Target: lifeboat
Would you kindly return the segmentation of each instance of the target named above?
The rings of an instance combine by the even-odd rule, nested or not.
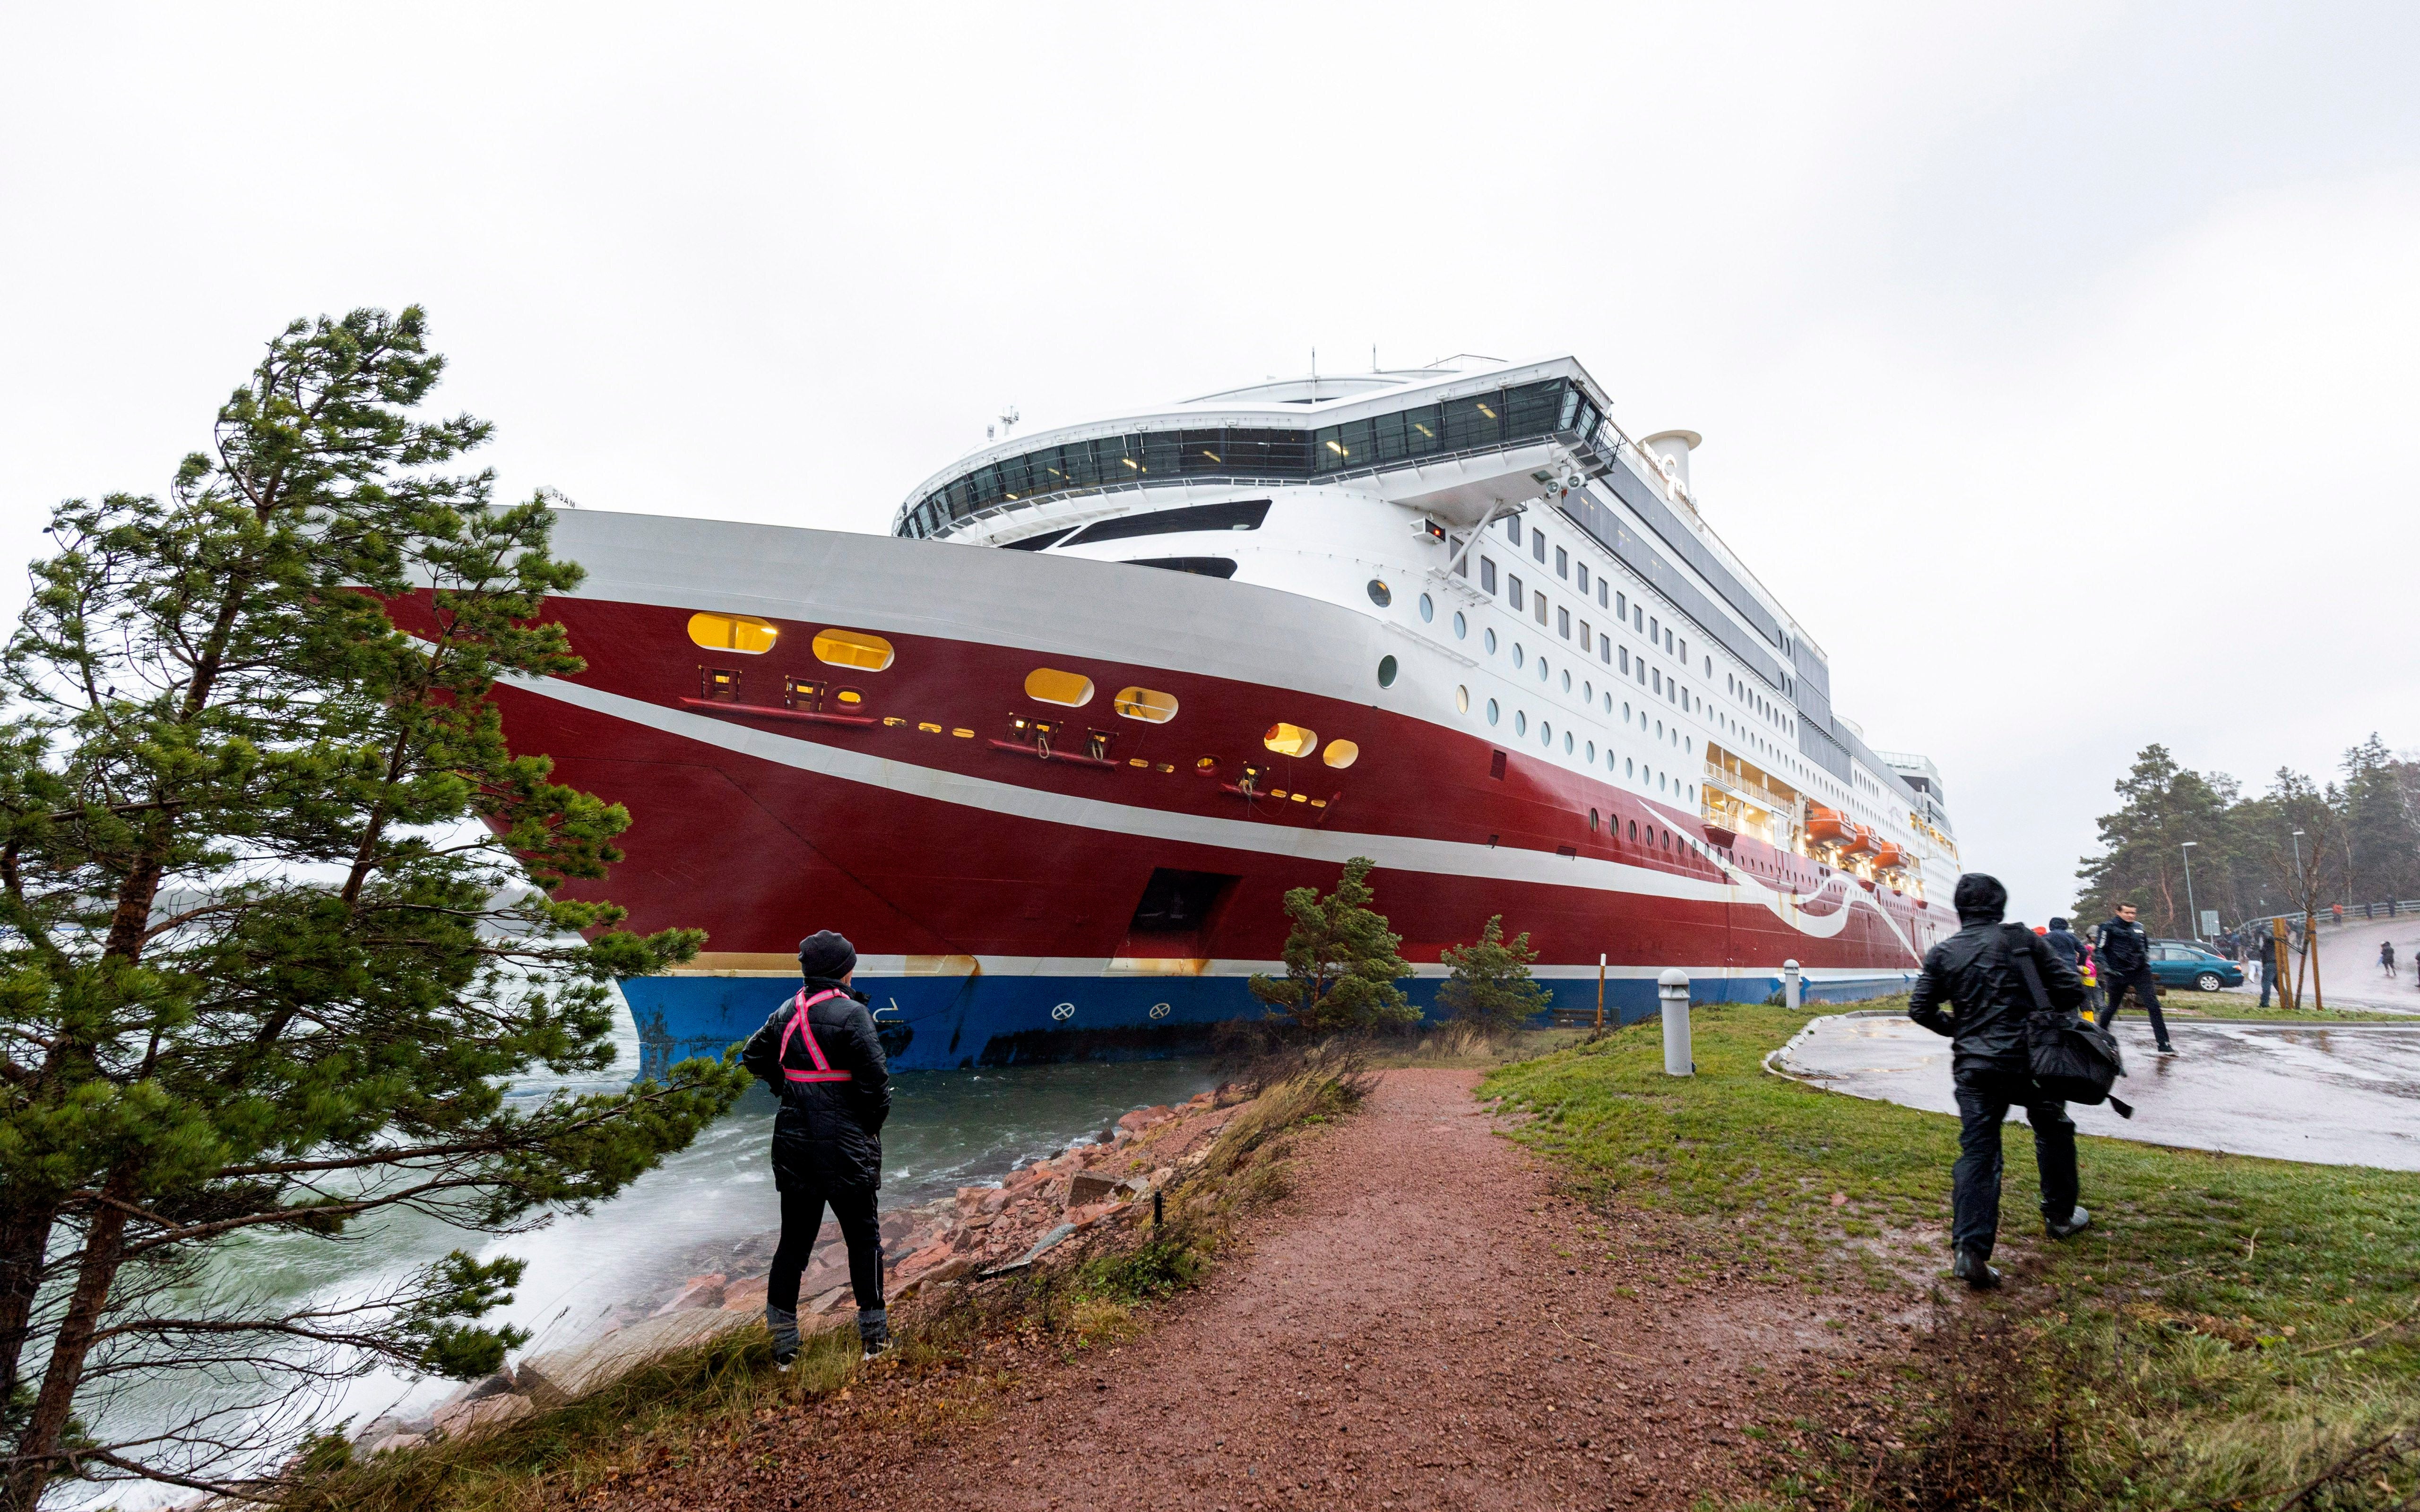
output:
[[[1879,842],[1870,828],[1860,825],[1850,825],[1851,835],[1840,842],[1843,855],[1853,856],[1876,850]]]
[[[1897,868],[1903,865],[1906,859],[1904,851],[1894,843],[1886,841],[1877,841],[1874,852],[1874,863],[1877,868]]]
[[[1853,840],[1857,827],[1839,811],[1820,806],[1810,806],[1806,827],[1809,837],[1817,841],[1839,842]]]

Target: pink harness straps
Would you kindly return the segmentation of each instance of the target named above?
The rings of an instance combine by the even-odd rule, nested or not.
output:
[[[808,1019],[809,1009],[829,999],[846,995],[838,989],[828,989],[809,999],[803,987],[793,1000],[795,1012],[783,1036],[777,1059],[783,1063],[783,1077],[792,1082],[815,1083],[846,1082],[853,1080],[851,1072],[832,1070],[820,1048]],[[815,1069],[812,1072],[794,1070],[785,1065],[787,1051],[792,1034],[797,1034],[803,1041]]]

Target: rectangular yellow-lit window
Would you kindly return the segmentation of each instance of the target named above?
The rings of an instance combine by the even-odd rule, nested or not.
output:
[[[1088,704],[1094,693],[1094,687],[1091,679],[1080,674],[1047,668],[1033,670],[1025,679],[1024,687],[1027,696],[1040,702],[1074,707]]]
[[[816,657],[827,664],[876,671],[886,670],[894,660],[894,652],[891,642],[880,637],[864,632],[827,627],[817,632],[813,640],[813,651]]]
[[[1317,748],[1318,738],[1314,731],[1283,722],[1272,724],[1264,734],[1264,743],[1269,750],[1295,757],[1308,756]]]
[[[1138,687],[1130,687],[1118,691],[1113,702],[1114,710],[1124,717],[1156,724],[1168,722],[1175,717],[1179,704],[1174,695]]]
[[[688,623],[688,634],[694,643],[702,647],[755,655],[764,654],[772,648],[778,637],[778,627],[767,621],[753,617],[707,612],[692,614]]]

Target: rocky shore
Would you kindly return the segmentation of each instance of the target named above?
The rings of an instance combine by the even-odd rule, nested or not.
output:
[[[1001,1182],[959,1188],[954,1196],[884,1212],[881,1223],[886,1300],[893,1305],[939,1287],[974,1283],[1034,1264],[1070,1238],[1101,1227],[1151,1222],[1158,1192],[1207,1156],[1218,1134],[1248,1100],[1230,1087],[1176,1104],[1135,1108],[1094,1137],[1010,1171]],[[462,1387],[422,1417],[381,1416],[353,1436],[358,1454],[408,1450],[437,1440],[473,1438],[524,1417],[568,1404],[655,1359],[761,1321],[776,1230],[750,1237],[715,1257],[720,1268],[691,1273],[653,1295],[626,1299],[567,1342],[547,1340],[504,1369]],[[856,1318],[838,1224],[826,1222],[801,1281],[801,1327],[836,1326]]]

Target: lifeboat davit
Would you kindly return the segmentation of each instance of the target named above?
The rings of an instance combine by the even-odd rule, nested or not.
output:
[[[1840,811],[1820,806],[1810,806],[1806,828],[1809,838],[1823,841],[1846,841],[1854,838],[1856,827]]]

